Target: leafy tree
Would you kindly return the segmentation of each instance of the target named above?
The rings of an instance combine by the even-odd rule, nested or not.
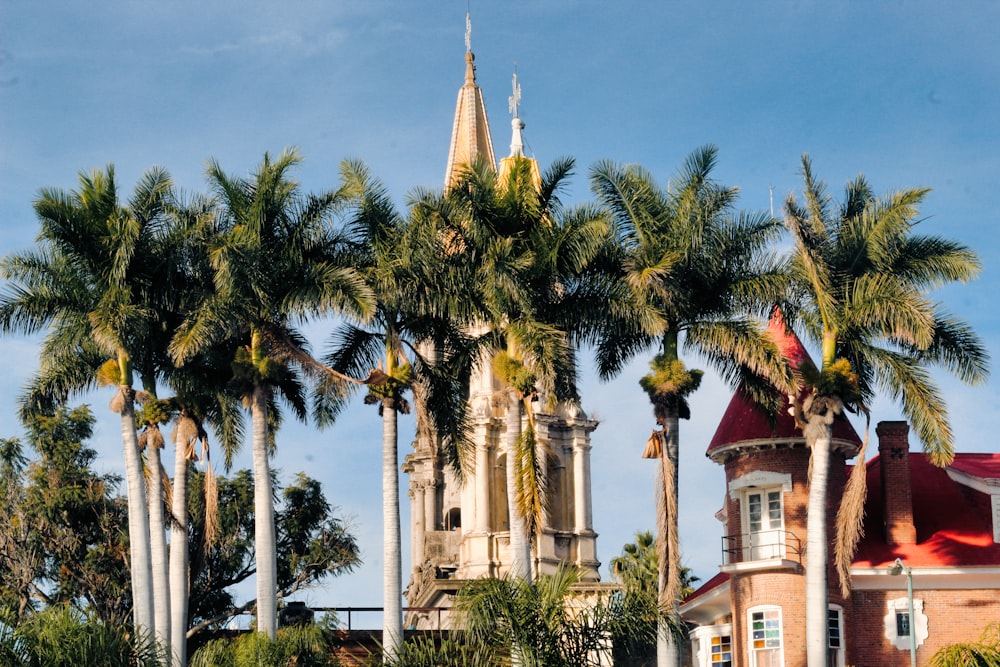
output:
[[[277,576],[276,543],[269,457],[274,445],[274,432],[279,420],[275,399],[280,393],[297,417],[305,419],[306,407],[300,372],[321,372],[306,349],[305,342],[293,323],[318,314],[341,310],[362,318],[372,313],[371,293],[345,254],[331,251],[342,247],[332,229],[329,219],[339,200],[337,193],[303,196],[288,172],[301,161],[295,150],[287,150],[274,161],[268,153],[249,179],[226,174],[218,163],[212,161],[208,170],[210,185],[219,203],[217,235],[210,241],[214,290],[184,321],[174,338],[171,350],[181,364],[220,343],[239,340],[240,346],[234,350],[234,383],[251,415],[255,489],[257,614],[258,630],[274,638],[277,625]]]
[[[229,477],[218,477],[219,509],[217,535],[213,544],[206,545],[205,473],[196,473],[192,476],[189,497],[192,509],[190,526],[191,562],[190,624],[187,634],[189,638],[200,632],[224,626],[233,618],[255,608],[256,600],[238,602],[231,588],[253,576],[257,567],[255,539],[255,481],[250,471],[243,470]],[[318,482],[301,473],[281,493],[282,501],[275,513],[277,554],[276,573],[276,597],[286,598],[328,577],[351,572],[360,562],[359,550],[355,539],[341,520],[331,516],[331,508]]]
[[[68,605],[111,625],[125,626],[131,607],[128,573],[125,503],[113,495],[117,479],[95,474],[90,467],[97,454],[82,443],[91,436],[93,417],[87,408],[63,409],[48,417],[37,416],[26,425],[30,442],[40,458],[29,461],[16,440],[0,440],[0,602],[12,625],[26,621],[40,608]],[[241,471],[229,479],[218,478],[220,498],[215,540],[207,541],[209,510],[203,488],[208,475],[194,471],[188,496],[191,516],[189,545],[192,577],[190,616],[183,624],[187,637],[224,625],[233,617],[253,608],[255,600],[239,604],[229,588],[253,576],[255,568],[253,481],[250,471]],[[276,513],[278,557],[278,595],[285,598],[330,576],[352,571],[360,562],[357,543],[342,521],[334,517],[319,482],[301,474],[279,493],[282,501]]]
[[[378,365],[381,384],[368,384],[365,403],[377,405],[383,424],[382,469],[384,566],[383,587],[383,651],[386,658],[396,654],[402,642],[402,582],[399,507],[398,414],[410,414],[411,406],[405,395],[417,381],[432,388],[436,385],[429,364],[418,352],[418,346],[458,334],[448,331],[449,319],[436,315],[435,280],[421,273],[422,263],[428,250],[413,241],[412,225],[398,214],[382,184],[372,177],[364,165],[347,161],[340,166],[344,188],[351,201],[347,230],[357,253],[357,266],[375,297],[375,314],[367,327],[346,321],[333,335],[334,351],[323,359],[329,366],[348,375],[361,376]],[[335,385],[319,396],[319,415],[321,423],[329,423],[332,411],[327,399],[331,391],[335,400],[340,398],[341,386]],[[454,414],[445,403],[446,414],[440,414],[434,391],[424,391],[422,408],[434,410],[437,422],[442,423]]]
[[[984,382],[988,373],[988,355],[973,329],[929,297],[932,290],[956,281],[967,282],[980,272],[980,260],[970,248],[946,239],[914,233],[920,206],[929,189],[908,189],[877,198],[862,175],[847,184],[843,201],[838,207],[813,175],[809,156],[802,156],[803,203],[791,195],[786,201],[785,223],[795,244],[788,264],[796,302],[786,310],[792,320],[803,323],[806,333],[823,347],[820,368],[806,365],[799,369],[807,391],[802,402],[792,395],[796,416],[812,456],[808,506],[806,575],[807,653],[809,667],[819,667],[826,663],[827,563],[826,505],[829,455],[834,417],[845,409],[866,412],[879,388],[898,401],[932,460],[943,466],[953,459],[952,435],[944,401],[928,370],[939,365],[970,385]],[[848,569],[857,541],[861,513],[849,511],[838,518],[837,561],[842,586],[848,586]],[[864,466],[860,464],[849,482],[842,508],[859,510],[863,503]]]
[[[60,604],[80,604],[110,623],[125,623],[129,616],[132,603],[125,575],[128,571],[125,505],[110,494],[118,482],[115,477],[97,475],[90,467],[97,453],[83,444],[92,434],[94,419],[88,408],[80,407],[72,410],[60,409],[50,416],[35,415],[25,424],[29,443],[40,458],[29,462],[21,453],[17,441],[6,440],[8,459],[13,451],[14,465],[7,468],[1,483],[5,491],[0,520],[0,567],[0,599],[16,621],[27,617],[36,607]]]
[[[767,249],[780,231],[779,222],[764,214],[735,212],[738,189],[721,185],[711,178],[718,151],[713,145],[692,152],[678,175],[664,189],[640,166],[600,162],[591,170],[591,190],[613,218],[618,250],[615,267],[624,306],[612,310],[595,331],[597,367],[602,379],[616,375],[632,357],[652,347],[659,348],[640,384],[651,400],[659,431],[654,431],[643,456],[660,459],[658,490],[659,605],[675,615],[682,580],[677,522],[679,419],[691,417],[687,397],[699,387],[702,371],[688,368],[680,358],[681,346],[704,357],[732,384],[743,378],[747,387],[763,387],[753,376],[769,377],[780,387],[789,388],[790,377],[773,342],[767,338],[754,316],[765,313],[781,294],[782,279]],[[664,632],[659,664],[666,665],[671,650]],[[768,398],[766,390],[754,393],[761,400]]]

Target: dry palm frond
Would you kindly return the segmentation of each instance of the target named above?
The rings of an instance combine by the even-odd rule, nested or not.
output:
[[[663,610],[672,610],[677,600],[680,590],[679,549],[679,536],[677,530],[677,522],[668,519],[677,516],[677,498],[675,486],[675,465],[669,456],[661,456],[659,492],[657,507],[657,522],[659,526],[667,526],[667,532],[657,531],[657,554],[663,575],[659,583],[658,605]],[[661,437],[666,438],[665,432]],[[661,447],[666,448],[661,442]]]
[[[865,463],[865,455],[869,437],[870,416],[865,409],[865,414],[869,416],[865,431],[865,435],[850,477],[847,482],[837,515],[836,524],[836,538],[834,546],[835,563],[840,580],[841,595],[849,596],[851,583],[850,566],[860,540],[864,534],[864,508],[867,491],[866,483],[867,467]]]
[[[202,445],[203,457],[206,464],[204,483],[205,517],[204,546],[206,551],[215,545],[217,540],[219,527],[218,514],[218,489],[217,480],[211,464],[207,439],[202,438]]]
[[[126,399],[125,394],[128,387],[122,386],[109,403],[109,407],[114,413],[120,414],[124,411]]]
[[[172,508],[173,504],[173,486],[170,478],[164,466],[161,465],[161,474],[162,496],[165,507]]]
[[[641,458],[650,459],[660,458],[662,455],[662,440],[661,431],[657,430],[654,430],[649,437],[646,442],[645,448]]]
[[[153,424],[144,430],[144,434],[148,433],[147,440],[147,445],[159,449],[164,449],[165,441],[161,431],[157,425]]]

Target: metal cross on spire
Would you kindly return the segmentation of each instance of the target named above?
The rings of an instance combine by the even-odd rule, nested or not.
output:
[[[512,82],[512,94],[509,98],[509,110],[513,117],[518,119],[518,109],[521,98],[521,88],[518,82],[517,70],[515,65]]]

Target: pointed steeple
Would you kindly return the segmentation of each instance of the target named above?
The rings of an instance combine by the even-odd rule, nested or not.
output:
[[[495,168],[496,162],[482,91],[476,83],[474,57],[471,47],[471,22],[468,12],[466,18],[466,66],[465,81],[458,94],[450,151],[446,170],[444,186],[447,191],[457,180],[462,168],[471,164],[480,156]]]

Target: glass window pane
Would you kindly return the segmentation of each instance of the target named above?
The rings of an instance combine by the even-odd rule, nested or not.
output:
[[[908,612],[902,612],[896,611],[896,633],[897,637],[906,637],[910,635],[910,620]]]

